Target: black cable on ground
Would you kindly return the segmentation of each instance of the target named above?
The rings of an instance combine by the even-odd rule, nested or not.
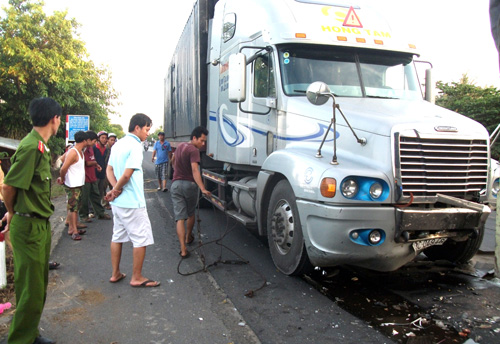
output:
[[[202,242],[201,231],[201,220],[199,216],[199,203],[198,201],[196,219],[197,225],[196,225],[198,240],[198,246],[191,250],[188,250],[189,253],[200,250],[199,256],[203,266],[198,270],[186,273],[180,272],[180,267],[184,259],[181,258],[178,264],[177,269],[178,275],[187,276],[202,272],[208,272],[209,267],[214,267],[219,264],[248,265],[256,274],[260,276],[263,281],[262,285],[256,289],[247,291],[244,296],[253,297],[257,291],[261,290],[267,285],[267,281],[263,274],[258,271],[250,262],[230,248],[220,242],[236,227],[237,222],[229,229],[229,217],[225,216],[227,220],[225,232],[217,239],[209,241],[205,243]],[[211,263],[207,264],[202,248],[211,244],[215,244],[220,246],[220,253],[218,259]],[[240,259],[238,260],[222,260],[223,247]],[[213,207],[214,212],[217,211]]]

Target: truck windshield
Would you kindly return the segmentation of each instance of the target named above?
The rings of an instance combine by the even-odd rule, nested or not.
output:
[[[287,45],[278,48],[284,93],[290,96],[305,96],[306,89],[312,82],[321,81],[328,84],[334,95],[341,97],[363,97],[397,99],[422,99],[422,95],[415,69],[410,54],[392,52],[368,50],[326,46]]]

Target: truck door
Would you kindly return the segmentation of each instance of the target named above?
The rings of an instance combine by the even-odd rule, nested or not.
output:
[[[261,165],[270,153],[275,149],[276,123],[276,89],[273,59],[271,53],[265,53],[256,58],[251,67],[251,73],[252,77],[249,81],[251,85],[248,89],[251,90],[249,100],[252,104],[250,106],[254,112],[249,114],[252,120],[250,122],[252,131],[255,137],[254,146],[251,152],[250,161],[251,165]],[[246,104],[244,102],[241,107],[244,108]]]

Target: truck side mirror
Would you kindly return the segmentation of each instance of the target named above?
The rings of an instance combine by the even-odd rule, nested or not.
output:
[[[327,84],[317,81],[319,82],[314,82],[308,86],[306,93],[306,96],[310,103],[314,104],[315,105],[321,105],[325,104],[328,100],[329,99],[328,95],[332,94]]]
[[[244,102],[246,99],[246,55],[242,53],[237,53],[229,56],[229,68],[228,95],[230,102]]]

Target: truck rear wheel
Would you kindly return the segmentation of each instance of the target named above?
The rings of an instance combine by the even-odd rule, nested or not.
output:
[[[308,272],[312,270],[312,266],[309,260],[306,252],[302,230],[294,194],[290,185],[286,179],[278,182],[273,191],[271,196],[268,210],[267,225],[267,233],[270,252],[275,266],[283,273],[287,275],[300,275]]]
[[[423,251],[426,256],[431,260],[447,260],[454,263],[460,264],[467,263],[478,251],[483,239],[484,233],[484,225],[479,231],[478,235],[472,237],[465,241],[460,241],[460,242],[448,239],[443,245],[431,246]]]

